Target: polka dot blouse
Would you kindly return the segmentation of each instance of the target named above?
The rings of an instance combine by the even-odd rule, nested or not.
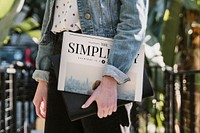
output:
[[[67,31],[71,30],[72,31],[76,31],[80,29],[80,24],[79,17],[78,13],[77,0],[56,0],[55,7],[54,17],[53,24],[51,31],[54,33],[58,33],[63,31]]]

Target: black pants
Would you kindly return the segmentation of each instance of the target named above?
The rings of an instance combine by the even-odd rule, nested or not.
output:
[[[47,106],[47,111],[45,125],[45,133],[122,133],[120,126],[129,126],[129,115],[126,108],[123,106],[118,108],[116,112],[112,114],[112,115],[102,119],[99,119],[97,115],[95,115],[79,120],[72,122],[70,120],[67,113],[62,96],[60,91],[57,91],[57,79],[53,70],[52,68],[50,71],[50,76],[48,93]],[[62,41],[62,36],[59,36],[55,38],[56,45],[55,46],[55,52],[56,54],[60,52],[60,45]],[[130,111],[131,106],[128,110]]]
[[[52,69],[50,73],[49,88],[48,93],[47,108],[47,112],[45,126],[45,133],[121,133],[120,125],[124,126],[128,126],[129,124],[127,111],[124,106],[118,108],[117,112],[114,113],[106,118],[100,119],[95,115],[79,120],[72,122],[70,120],[66,111],[64,103],[61,94],[63,92],[57,91],[57,79]]]

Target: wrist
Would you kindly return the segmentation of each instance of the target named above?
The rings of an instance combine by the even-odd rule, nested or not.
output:
[[[106,81],[110,83],[111,84],[115,85],[116,84],[117,86],[117,82],[113,77],[105,75],[104,77],[103,75],[102,81]]]
[[[39,80],[38,83],[41,84],[48,84],[48,81],[43,80]]]

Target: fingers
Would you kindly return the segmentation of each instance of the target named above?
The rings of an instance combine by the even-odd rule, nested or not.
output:
[[[117,106],[116,102],[110,103],[108,101],[109,105],[108,103],[106,107],[105,104],[101,103],[99,103],[99,101],[95,99],[95,95],[91,95],[89,99],[85,102],[86,103],[82,105],[83,110],[84,108],[88,108],[92,103],[92,102],[96,101],[97,103],[97,107],[98,109],[97,114],[99,118],[104,118],[110,115],[112,115],[113,112],[116,112],[117,108]]]
[[[40,110],[40,103],[34,103],[35,107],[35,109],[37,116],[40,116],[38,117],[43,118],[43,116],[40,112],[41,108]]]
[[[46,101],[33,101],[33,102],[35,106],[35,110],[38,117],[39,116],[41,118],[45,119],[46,117]]]
[[[108,113],[108,116],[112,115],[113,111],[110,109],[109,108],[107,115]]]
[[[86,108],[87,108],[91,105],[94,100],[95,102],[95,99],[93,95],[91,95],[89,99],[86,101],[84,105],[83,104],[81,108],[85,109]]]
[[[117,102],[113,108],[113,112],[116,112],[117,110]]]
[[[97,114],[99,118],[104,118],[108,116],[112,115],[113,112],[117,112],[112,110],[113,109],[108,108],[106,109],[98,109],[98,110]]]
[[[107,111],[103,108],[99,106],[99,104],[96,105],[98,106],[97,109],[98,107],[97,116],[100,118],[106,117],[106,115],[103,115],[107,113],[104,111]]]
[[[111,114],[117,111],[117,104],[116,106],[114,105],[113,107],[108,110],[108,115],[113,115]]]
[[[46,113],[46,102],[44,101],[41,102],[40,111],[40,116],[43,116],[41,117],[45,119]]]
[[[90,97],[82,107],[82,108],[86,108],[90,106],[92,102],[96,101],[98,110],[97,113],[98,117],[101,118],[107,117],[108,115],[112,115],[113,112],[116,112],[117,106],[117,83],[114,78],[108,77],[103,77],[102,80],[101,84],[96,88]]]
[[[37,87],[36,92],[34,97],[33,102],[35,106],[36,114],[41,118],[45,119],[46,115],[46,106],[48,87],[48,83],[45,81],[39,81],[39,83]]]
[[[112,113],[117,111],[117,104],[113,103],[109,104],[106,106],[105,106],[101,104],[98,104],[97,102],[98,110],[97,114],[99,118],[104,118],[108,116],[112,115]]]

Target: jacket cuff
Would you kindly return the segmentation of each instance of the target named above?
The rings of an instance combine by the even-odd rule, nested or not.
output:
[[[37,81],[41,80],[46,81],[48,82],[49,80],[49,74],[51,74],[47,71],[39,70],[35,70],[32,76],[33,79]]]
[[[103,76],[110,76],[114,78],[117,82],[119,84],[123,84],[127,82],[127,81],[131,81],[130,80],[129,76],[124,73],[115,67],[111,65],[107,64],[104,69],[103,72]]]

